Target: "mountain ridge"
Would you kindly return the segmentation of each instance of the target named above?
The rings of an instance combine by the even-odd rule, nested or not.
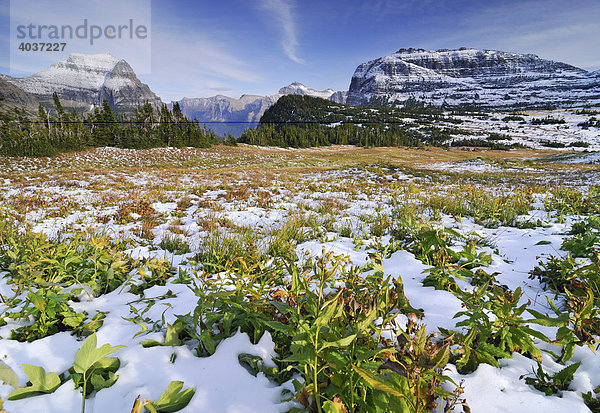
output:
[[[308,87],[296,81],[279,89],[276,94],[264,96],[243,94],[238,98],[220,95],[204,98],[184,98],[178,101],[184,115],[190,118],[197,118],[200,123],[209,122],[212,130],[220,136],[228,133],[238,137],[246,128],[256,126],[266,110],[274,104],[283,96],[289,95],[312,96],[334,101],[345,100],[345,92],[336,92],[332,89],[318,90]],[[172,101],[169,105],[170,108],[176,101]]]
[[[485,108],[511,108],[543,106],[549,104],[564,106],[600,101],[600,81],[595,72],[589,72],[568,64],[540,58],[533,54],[522,54],[483,49],[462,48],[453,50],[443,49],[432,51],[412,49],[401,49],[394,53],[359,65],[353,74],[348,93],[347,103],[353,105],[369,105],[372,99],[403,103],[412,98],[434,106],[479,106]]]

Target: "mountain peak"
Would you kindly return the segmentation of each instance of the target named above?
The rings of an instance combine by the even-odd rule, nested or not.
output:
[[[56,64],[59,65],[69,64],[87,68],[97,68],[103,70],[110,70],[116,66],[122,60],[117,58],[106,52],[107,53],[93,54],[71,53],[66,61],[62,61]]]
[[[334,93],[334,89],[328,89],[320,91],[311,88],[306,86],[301,83],[296,81],[287,86],[284,87],[279,90],[278,95],[288,95],[292,94],[297,95],[305,95],[319,97],[326,99],[329,99]]]
[[[115,108],[128,111],[147,101],[154,105],[158,105],[162,102],[148,87],[139,80],[130,65],[124,60],[113,56],[109,53],[89,54],[71,53],[67,59],[54,64],[47,69],[28,77],[7,79],[18,87],[34,95],[43,102],[50,102],[55,91],[65,106],[88,108],[92,105],[100,105],[105,98]]]

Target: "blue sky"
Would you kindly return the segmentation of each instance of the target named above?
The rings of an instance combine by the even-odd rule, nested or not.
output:
[[[151,65],[149,70],[142,70],[136,59],[137,48],[119,51],[118,57],[128,60],[142,79],[165,101],[186,97],[197,97],[221,94],[236,97],[242,94],[272,94],[285,85],[297,80],[316,89],[347,90],[353,72],[358,64],[393,52],[400,48],[415,47],[428,49],[470,47],[536,54],[543,58],[561,61],[590,70],[600,70],[600,0],[486,0],[409,0],[403,1],[381,0],[360,1],[352,0],[257,0],[253,1],[231,0],[151,0]],[[8,0],[0,0],[0,72],[9,73],[7,30],[9,22]],[[27,65],[19,68],[21,74],[42,70],[52,62],[66,58],[66,53],[32,56]],[[32,18],[49,13],[41,7],[31,12]],[[54,0],[54,4],[65,2],[81,2],[85,0]]]

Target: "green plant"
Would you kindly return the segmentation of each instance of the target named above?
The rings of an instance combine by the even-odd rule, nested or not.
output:
[[[62,293],[55,287],[48,287],[46,288],[41,288],[36,291],[30,290],[22,307],[19,312],[8,313],[8,317],[16,319],[26,319],[33,318],[34,322],[30,325],[19,327],[13,330],[11,334],[12,339],[23,341],[33,341],[61,331],[73,330],[82,327],[87,314],[74,312],[68,303],[68,299],[72,296],[70,294]]]
[[[140,266],[139,271],[141,283],[132,283],[130,290],[131,294],[143,294],[144,290],[157,285],[162,286],[166,285],[168,279],[172,274],[172,265],[166,260],[154,258],[140,262]]]
[[[299,213],[292,216],[285,221],[281,227],[271,230],[267,255],[271,257],[279,257],[288,261],[297,259],[295,248],[298,244],[318,236],[319,230],[319,226],[316,217],[310,214],[303,214]]]
[[[166,330],[165,339],[162,343],[155,340],[146,340],[141,342],[143,347],[168,346],[179,346],[183,344],[183,342],[180,336],[185,330],[185,325],[181,319],[177,319],[172,325],[168,325]]]
[[[99,348],[96,347],[97,341],[95,332],[84,341],[77,353],[72,367],[65,373],[61,375],[52,372],[46,373],[42,367],[23,364],[24,370],[30,380],[30,384],[23,388],[18,388],[9,395],[9,400],[16,400],[45,393],[52,393],[63,383],[61,376],[65,380],[72,379],[76,388],[81,388],[82,396],[81,412],[85,413],[85,399],[93,392],[112,386],[117,381],[118,376],[114,374],[120,365],[119,358],[107,357],[125,346],[112,346],[105,344]]]
[[[560,216],[569,215],[597,215],[600,211],[600,186],[589,186],[587,194],[576,188],[567,187],[563,186],[555,188],[551,191],[551,196],[544,199],[544,206],[547,211],[556,211]]]
[[[538,368],[533,372],[534,376],[532,377],[525,377],[525,382],[543,393],[547,396],[550,396],[559,392],[567,390],[573,378],[574,374],[579,367],[581,363],[579,362],[567,366],[558,372],[552,375],[550,375],[544,371],[540,362],[538,362]],[[520,377],[523,379],[524,375]]]
[[[175,235],[171,235],[167,234],[169,235],[164,236],[159,244],[160,248],[173,253],[180,254],[185,254],[191,251],[189,244],[184,240],[182,238]]]
[[[305,381],[296,385],[297,399],[306,407],[316,411],[381,411],[384,406],[394,406],[399,404],[391,400],[392,396],[379,388],[370,386],[360,375],[371,374],[378,369],[385,354],[391,354],[390,343],[383,333],[391,330],[399,313],[411,314],[415,317],[423,311],[412,308],[404,294],[402,281],[384,275],[381,255],[377,251],[370,255],[370,262],[363,268],[344,269],[342,257],[333,257],[332,253],[325,253],[303,272],[292,263],[286,268],[291,276],[289,289],[274,296],[270,303],[277,310],[272,321],[263,322],[272,332],[278,350],[283,357],[280,361],[280,372],[292,370],[301,373]],[[416,388],[405,387],[406,397],[411,398]],[[343,282],[343,286],[338,285],[336,290],[327,293],[337,282],[338,276]],[[439,382],[432,382],[432,388],[439,386]]]
[[[563,345],[561,355],[557,357],[559,361],[569,361],[573,355],[575,346],[580,346],[587,345],[594,352],[594,346],[600,342],[598,338],[600,335],[600,309],[596,306],[593,293],[588,289],[585,297],[576,296],[567,291],[567,299],[565,302],[565,311],[560,311],[552,301],[548,298],[547,300],[552,310],[557,317],[551,318],[533,310],[527,310],[537,318],[531,321],[537,323],[544,325],[559,327],[553,344]]]
[[[118,377],[115,372],[119,367],[120,363],[118,358],[106,356],[114,353],[125,346],[113,346],[106,344],[98,348],[96,334],[93,334],[86,339],[77,353],[73,364],[71,378],[72,378],[76,388],[81,388],[82,394],[82,403],[81,412],[85,413],[85,400],[92,391],[98,391],[111,386],[117,381]]]
[[[599,398],[600,390],[600,385],[592,391],[586,393],[582,393],[582,397],[587,407],[594,413],[600,413],[600,396]]]
[[[108,237],[77,235],[65,241],[48,240],[45,235],[27,231],[23,234],[16,234],[9,231],[0,233],[0,244],[5,245],[0,251],[0,268],[9,272],[10,281],[18,292],[30,286],[47,287],[49,283],[63,287],[74,285],[89,287],[95,296],[115,290],[126,280],[131,269],[137,265],[132,259],[122,254],[123,246],[118,244],[113,244]]]
[[[251,231],[246,231],[242,233],[232,234],[228,234],[221,231],[214,231],[209,234],[203,239],[201,247],[201,252],[194,257],[194,261],[198,262],[202,266],[202,270],[208,273],[213,274],[225,271],[241,273],[246,273],[247,268],[256,268],[257,264],[261,263],[263,257],[257,245],[257,235]]]
[[[522,294],[520,287],[513,292],[507,291],[493,284],[490,291],[488,284],[484,284],[474,289],[473,295],[463,294],[463,300],[466,310],[457,313],[454,317],[467,317],[463,320],[458,322],[455,326],[467,328],[466,332],[451,332],[444,329],[439,329],[447,336],[454,336],[457,343],[461,347],[457,356],[457,368],[464,373],[473,371],[481,363],[486,363],[498,367],[497,358],[510,358],[513,352],[518,352],[522,354],[529,354],[541,362],[541,352],[533,343],[533,337],[546,341],[550,341],[547,337],[526,325],[531,320],[525,320],[522,316],[530,302],[518,305]]]
[[[463,391],[458,385],[455,392],[449,392],[441,387],[442,383],[453,381],[441,373],[449,360],[450,354],[451,337],[441,341],[433,341],[433,334],[427,334],[424,326],[420,326],[415,323],[416,316],[412,315],[409,320],[405,331],[401,329],[398,336],[395,350],[388,353],[387,360],[377,368],[377,375],[365,369],[354,366],[352,367],[371,388],[378,390],[388,397],[374,397],[375,408],[379,411],[392,411],[417,413],[430,411],[436,408],[440,397],[446,405],[445,411],[449,411],[454,407],[450,405],[454,395]]]
[[[19,379],[17,375],[7,364],[0,360],[0,382],[4,384],[8,385],[16,389],[19,383]]]
[[[597,247],[600,240],[597,233],[589,231],[587,231],[581,234],[577,234],[563,242],[561,249],[568,251],[576,257],[587,257],[591,255]]]
[[[552,290],[559,293],[564,293],[566,289],[574,291],[574,288],[581,285],[581,281],[579,275],[579,267],[574,258],[571,254],[567,254],[567,256],[563,258],[555,256],[550,256],[547,261],[538,263],[540,264],[530,271],[530,279],[537,278],[548,286]]]
[[[167,413],[180,411],[186,407],[194,396],[195,390],[191,388],[186,389],[182,391],[184,382],[179,381],[172,381],[168,387],[157,401],[150,401],[150,399],[144,399],[143,402],[138,394],[131,413],[141,413],[143,409],[152,413]]]
[[[29,380],[29,385],[25,387],[16,389],[9,395],[8,400],[16,400],[41,394],[54,392],[61,384],[61,380],[58,374],[52,372],[46,373],[43,368],[27,364],[23,364],[23,369]]]

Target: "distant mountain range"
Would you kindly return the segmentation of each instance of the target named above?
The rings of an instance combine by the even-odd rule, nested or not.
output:
[[[390,55],[359,65],[353,75],[348,93],[347,103],[351,105],[367,105],[374,102],[396,102],[401,104],[411,98],[437,107],[473,106],[492,109],[538,107],[546,105],[561,107],[595,103],[600,102],[600,71],[591,72],[563,63],[542,59],[535,55],[510,53],[498,51],[461,48],[457,50],[446,50],[428,51],[421,49],[402,49]]]
[[[125,113],[132,112],[138,105],[148,102],[156,107],[163,104],[160,98],[145,84],[140,81],[128,63],[107,53],[90,55],[73,53],[65,60],[52,65],[47,69],[28,77],[18,78],[0,74],[0,98],[5,106],[11,107],[16,106],[23,107],[32,112],[36,111],[39,103],[50,108],[53,104],[52,94],[56,91],[63,106],[81,111],[88,111],[101,104],[105,98],[116,111]],[[265,111],[282,96],[292,94],[320,97],[344,103],[346,92],[336,92],[331,89],[319,91],[295,82],[280,89],[278,93],[268,96],[244,95],[238,99],[220,95],[207,98],[185,98],[179,101],[183,113],[190,119],[196,118],[202,123],[204,122],[218,134],[232,133],[237,137],[247,127],[256,125]],[[172,107],[173,101],[167,106]]]
[[[220,95],[207,98],[184,98],[178,102],[184,114],[189,118],[196,118],[201,122],[209,122],[208,126],[218,134],[230,133],[235,136],[239,136],[242,132],[250,126],[256,126],[267,109],[277,102],[280,97],[287,95],[297,95],[318,97],[340,103],[345,103],[345,92],[335,92],[331,89],[320,91],[307,87],[297,81],[280,89],[276,94],[268,96],[248,95],[243,95],[238,99]]]
[[[563,63],[545,60],[533,55],[461,48],[457,50],[428,51],[420,49],[402,49],[390,55],[359,65],[352,77],[348,92],[329,89],[319,91],[295,82],[280,89],[277,94],[266,96],[244,95],[237,99],[221,95],[205,98],[185,98],[177,102],[186,116],[206,123],[219,134],[231,133],[237,136],[247,127],[256,125],[266,110],[286,94],[319,97],[338,103],[345,103],[356,106],[379,105],[403,105],[410,101],[441,107],[473,106],[490,109],[514,109],[547,106],[561,107],[600,103],[600,71],[591,72]],[[39,103],[50,107],[53,92],[57,92],[64,106],[88,112],[105,99],[119,112],[131,112],[140,104],[148,102],[155,106],[163,105],[161,99],[145,84],[140,81],[128,63],[109,54],[88,55],[73,53],[67,59],[31,76],[20,78],[0,75],[0,99],[5,107],[20,106],[34,111]]]

